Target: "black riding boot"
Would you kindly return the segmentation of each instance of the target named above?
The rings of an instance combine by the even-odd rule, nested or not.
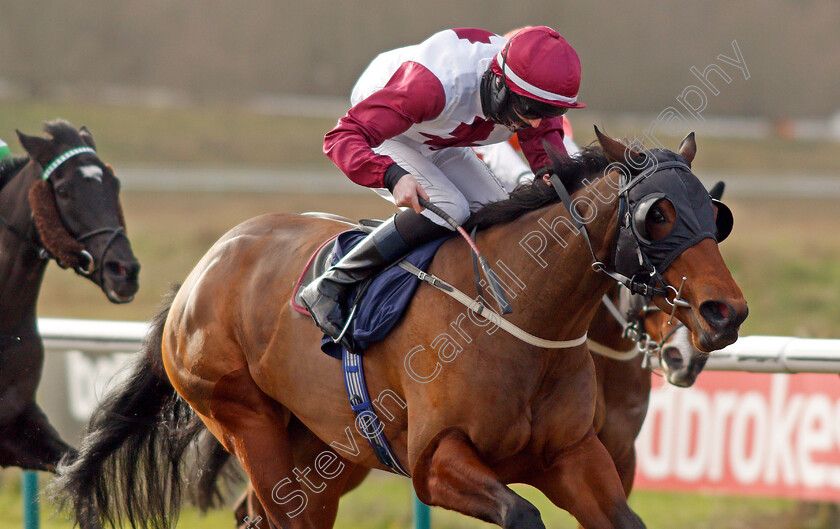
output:
[[[412,248],[402,239],[395,226],[395,217],[390,217],[354,247],[322,275],[302,290],[300,296],[304,306],[308,309],[316,323],[324,333],[338,340],[346,319],[341,309],[341,303],[352,285],[371,276],[407,254]]]

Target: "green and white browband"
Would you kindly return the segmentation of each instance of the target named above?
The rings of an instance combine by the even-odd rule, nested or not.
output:
[[[49,176],[54,172],[65,162],[71,158],[81,154],[88,153],[96,154],[96,152],[93,148],[87,147],[78,147],[69,150],[60,155],[55,159],[43,170],[42,177],[43,180],[48,180]]]

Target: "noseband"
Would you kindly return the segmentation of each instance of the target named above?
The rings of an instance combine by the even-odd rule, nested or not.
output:
[[[128,240],[127,234],[122,226],[117,227],[106,227],[97,229],[80,236],[76,240],[81,243],[88,239],[101,235],[108,235],[107,241],[99,255],[99,262],[104,263],[105,256],[116,238],[120,236]],[[96,261],[87,250],[83,250],[82,255],[88,260],[88,264],[83,269],[79,266],[76,270],[83,275],[90,275],[97,271],[99,272],[100,280],[103,269],[100,267],[98,270],[95,266]]]

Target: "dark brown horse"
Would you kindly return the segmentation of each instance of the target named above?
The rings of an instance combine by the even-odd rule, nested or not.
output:
[[[619,286],[611,289],[610,296],[622,310],[625,321],[617,320],[604,305],[600,306],[593,320],[589,335],[598,386],[598,402],[594,423],[597,434],[614,462],[626,494],[632,490],[636,467],[635,440],[641,430],[646,415],[651,389],[651,359],[642,354],[626,360],[620,360],[594,352],[605,348],[618,352],[628,352],[641,347],[662,360],[658,362],[663,368],[663,376],[672,384],[687,387],[693,384],[702,369],[708,354],[700,351],[684,339],[683,333],[687,333],[686,327],[675,318],[672,322],[668,312],[649,308],[647,299],[638,295],[626,296],[626,291],[621,297],[629,297],[629,304],[619,302]],[[647,335],[644,341],[640,342],[626,335],[625,331],[627,324],[636,326]]]
[[[35,392],[39,382],[44,359],[43,345],[37,329],[36,310],[38,295],[47,264],[52,260],[96,283],[113,303],[130,302],[138,288],[137,276],[139,267],[125,234],[118,194],[118,183],[110,167],[99,160],[91,134],[85,129],[78,130],[65,121],[53,121],[44,127],[51,137],[43,138],[17,133],[28,156],[6,161],[0,167],[0,329],[0,465],[52,471],[62,455],[76,452],[61,439],[35,401]]]
[[[343,227],[329,221],[277,213],[252,219],[231,230],[203,258],[154,325],[145,356],[125,385],[110,396],[96,413],[77,460],[61,470],[56,485],[74,503],[79,520],[97,516],[107,522],[126,517],[133,525],[162,526],[177,503],[179,460],[201,426],[189,422],[193,411],[243,467],[273,527],[332,527],[341,491],[367,468],[384,468],[356,431],[362,431],[348,405],[342,377],[334,361],[317,350],[321,332],[288,305],[294,281],[315,247]],[[592,429],[598,393],[593,362],[585,344],[554,350],[530,346],[494,328],[431,288],[421,286],[392,335],[365,351],[368,386],[384,419],[384,430],[399,460],[410,471],[419,499],[509,528],[543,528],[538,510],[506,486],[515,482],[532,484],[586,527],[644,527],[629,507],[615,465]],[[477,242],[491,262],[503,261],[524,286],[514,301],[518,309],[508,320],[530,333],[551,340],[575,340],[582,337],[613,280],[592,266],[594,261],[612,263],[619,221],[619,172],[638,175],[638,163],[660,156],[680,162],[684,174],[696,150],[692,135],[676,153],[636,152],[598,133],[601,147],[554,168],[575,199],[573,220],[550,186],[541,181],[476,214]],[[659,297],[654,300],[663,310],[672,311],[688,327],[694,346],[706,351],[732,344],[747,313],[746,302],[727,269],[712,238],[705,238],[674,256],[662,279],[673,286],[683,283],[680,299]],[[468,250],[462,240],[452,239],[442,245],[428,271],[464,291],[473,284],[472,268],[462,266]],[[678,225],[675,205],[686,199],[679,190],[650,206],[641,222],[647,238],[664,241]],[[521,243],[547,225],[552,243],[541,249],[539,261],[521,249]],[[684,182],[697,182],[693,174],[672,175]],[[704,211],[713,216],[711,200],[705,195]],[[575,227],[576,218],[586,219],[585,232]],[[650,180],[655,184],[673,173],[668,172]],[[321,441],[307,444],[310,433]]]

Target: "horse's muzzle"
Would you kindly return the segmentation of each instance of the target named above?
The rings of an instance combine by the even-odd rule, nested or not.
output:
[[[139,283],[138,279],[139,275],[140,265],[136,260],[108,260],[103,264],[102,277],[102,283],[101,288],[111,302],[120,304],[131,302],[139,288]]]
[[[702,333],[699,341],[701,349],[708,352],[722,348],[736,341],[741,324],[746,318],[749,310],[744,302],[741,307],[735,307],[728,303],[717,300],[708,300],[700,304],[699,313],[709,328]]]

